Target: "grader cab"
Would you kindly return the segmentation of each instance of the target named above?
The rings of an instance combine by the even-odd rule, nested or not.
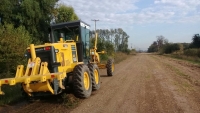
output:
[[[100,80],[99,69],[103,69],[107,68],[107,72],[108,76],[113,76],[114,66],[113,60],[109,59],[105,65],[100,63],[99,53],[105,53],[103,52],[97,52],[97,35],[95,38],[95,43],[92,49],[89,48],[89,41],[90,35],[89,30],[90,26],[81,20],[77,21],[62,23],[51,25],[49,30],[50,32],[50,43],[46,43],[43,45],[38,45],[30,44],[30,47],[27,48],[26,57],[28,58],[28,62],[25,70],[22,64],[17,66],[16,74],[14,78],[8,78],[0,79],[0,94],[3,95],[4,93],[1,89],[1,85],[14,85],[18,84],[18,83],[22,85],[23,93],[25,95],[31,97],[47,95],[56,95],[61,93],[68,88],[72,88],[74,95],[80,98],[88,98],[91,94],[92,90],[98,90],[100,87]]]

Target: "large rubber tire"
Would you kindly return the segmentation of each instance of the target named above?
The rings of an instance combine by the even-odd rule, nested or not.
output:
[[[79,98],[87,98],[91,95],[92,89],[92,85],[91,78],[90,74],[89,69],[86,65],[82,64],[80,64],[76,66],[75,67],[73,71],[73,79],[72,77],[73,83],[73,91],[75,96]]]
[[[99,89],[100,87],[100,80],[99,69],[97,65],[95,64],[88,64],[88,65],[92,79],[92,90],[95,91]]]
[[[114,68],[114,60],[110,59],[108,59],[106,67],[107,67],[107,75],[109,76],[113,76]]]

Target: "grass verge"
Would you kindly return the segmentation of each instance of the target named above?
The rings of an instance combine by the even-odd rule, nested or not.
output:
[[[200,82],[199,81],[194,79],[190,76],[184,73],[174,66],[171,65],[167,63],[163,62],[165,66],[174,72],[181,77],[187,80],[189,80],[187,81],[194,85],[199,86],[200,86]],[[158,59],[159,62],[159,59],[153,56],[150,56],[156,59]],[[186,86],[188,85],[183,85]],[[166,56],[165,54],[164,56]],[[168,57],[170,57],[169,55]]]
[[[180,71],[180,70],[173,66],[168,64],[165,64],[167,67],[173,71],[178,75],[189,81],[191,84],[198,86],[200,86],[200,84],[198,80],[195,80],[193,79],[188,75]]]
[[[134,54],[128,55],[124,53],[120,52],[116,52],[118,53],[115,53],[114,59],[116,64],[126,59],[132,55],[136,55]]]
[[[191,63],[196,64],[200,66],[200,58],[196,57],[191,57],[183,55],[173,54],[166,54],[162,56],[165,56],[173,58],[182,60],[187,61]]]
[[[21,86],[18,84],[19,85],[11,86],[2,86],[2,91],[4,91],[5,95],[0,95],[0,105],[5,105],[10,103],[14,103],[18,101],[22,98],[21,92],[20,88],[21,90]]]
[[[133,55],[136,55],[136,53],[133,53],[133,52],[128,55],[128,54],[121,52],[116,52],[113,56],[109,56],[106,54],[100,54],[101,63],[102,63],[106,64],[108,59],[113,59],[114,57],[114,60],[115,64],[116,64],[124,60]]]

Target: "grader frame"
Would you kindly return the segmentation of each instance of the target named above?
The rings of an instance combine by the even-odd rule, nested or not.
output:
[[[16,71],[15,78],[8,78],[0,79],[0,95],[4,95],[4,93],[1,89],[1,85],[9,85],[13,86],[20,82],[24,91],[28,96],[35,96],[35,94],[39,94],[40,92],[45,93],[52,95],[57,95],[64,91],[68,86],[72,86],[75,94],[75,96],[82,98],[88,98],[91,94],[91,90],[98,90],[100,87],[100,83],[99,68],[103,69],[107,68],[107,72],[108,76],[113,76],[114,66],[113,60],[108,60],[108,64],[101,64],[99,56],[100,53],[105,53],[104,51],[100,52],[97,52],[97,35],[95,32],[95,43],[93,49],[90,49],[90,60],[84,60],[83,56],[87,57],[86,53],[87,52],[83,53],[84,49],[86,50],[88,45],[86,44],[87,40],[86,39],[86,35],[82,31],[88,32],[87,31],[89,25],[80,20],[78,21],[56,24],[57,25],[52,25],[50,30],[51,34],[51,43],[46,43],[43,45],[34,46],[34,44],[30,44],[30,47],[27,48],[27,52],[29,56],[27,66],[24,72],[24,65],[18,65]],[[69,28],[73,28],[74,32],[76,30],[77,34],[76,38],[70,39],[67,36],[73,30],[69,30]],[[60,36],[59,40],[56,40],[56,33],[63,33],[67,37]],[[49,59],[48,59],[42,55],[46,55]],[[85,37],[85,41],[84,39],[83,35]],[[81,87],[78,86],[81,85]]]

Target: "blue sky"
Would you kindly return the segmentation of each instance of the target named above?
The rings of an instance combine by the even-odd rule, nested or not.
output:
[[[97,22],[97,29],[121,28],[130,36],[129,41],[129,48],[132,44],[132,48],[146,50],[150,46],[152,42],[156,40],[156,36],[162,35],[171,42],[181,42],[179,43],[185,42],[190,43],[193,35],[196,34],[200,34],[200,0],[89,0],[91,1],[83,0],[60,0],[60,4],[65,4],[73,7],[80,19],[91,25],[91,29],[94,29],[94,22],[90,19],[98,19],[101,21]]]

